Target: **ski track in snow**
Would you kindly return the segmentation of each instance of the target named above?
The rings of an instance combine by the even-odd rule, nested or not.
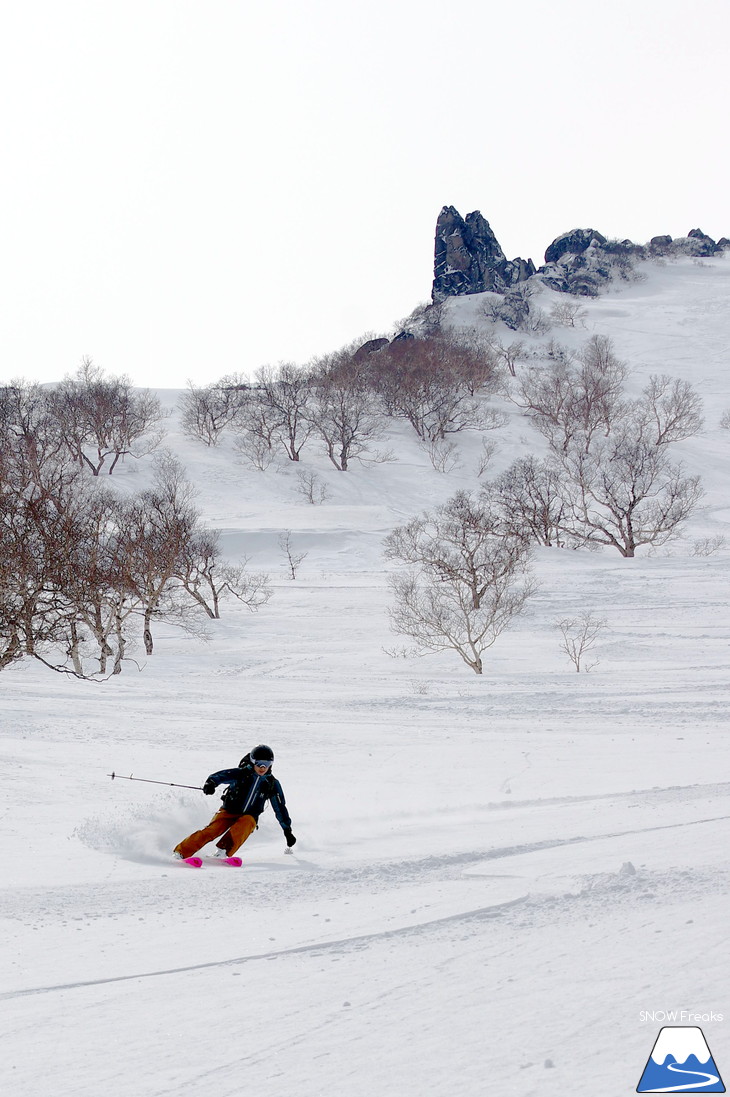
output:
[[[467,850],[410,859],[324,867],[298,854],[286,863],[246,861],[242,870],[247,902],[254,905],[275,898],[277,902],[309,900],[339,895],[343,892],[369,894],[414,884],[457,879],[473,865],[572,845],[605,841],[630,836],[703,825],[730,820],[728,813],[710,815],[676,822],[621,828],[594,834],[579,834],[493,848]],[[118,885],[108,884],[101,897],[95,897],[95,886],[76,885],[69,897],[66,888],[27,887],[15,892],[0,893],[0,918],[24,920],[27,916],[27,908],[37,901],[43,912],[35,922],[52,922],[62,915],[73,918],[83,912],[88,917],[103,918],[132,901],[136,909],[155,904],[158,885],[151,881],[125,882]],[[610,801],[628,810],[655,804],[680,804],[726,798],[730,795],[730,781],[708,785],[680,786],[631,792],[549,798],[545,800],[505,801],[486,805],[482,810],[488,813],[517,812],[532,809],[552,809]],[[168,858],[146,857],[143,862],[174,872],[182,867]],[[217,889],[217,902],[239,903],[238,891],[221,894]],[[210,901],[207,892],[202,901]],[[53,902],[54,890],[58,901]]]
[[[25,997],[29,995],[71,990],[139,979],[155,978],[214,968],[224,967],[303,954],[311,954],[333,950],[340,952],[350,948],[360,948],[376,941],[385,941],[414,934],[453,923],[496,916],[499,911],[520,901],[519,899],[462,912],[448,917],[391,930],[386,930],[347,938],[321,942],[278,950],[158,971],[149,971],[102,979],[44,987],[31,988],[14,992],[0,993],[0,1001]]]

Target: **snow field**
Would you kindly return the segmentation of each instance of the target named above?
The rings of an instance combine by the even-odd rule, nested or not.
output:
[[[170,429],[169,442],[198,486],[204,519],[221,530],[225,551],[271,573],[275,597],[256,615],[230,604],[202,641],[164,625],[157,630],[155,655],[103,685],[78,682],[27,664],[3,671],[0,933],[0,1086],[14,1097],[60,1097],[185,1097],[238,1095],[254,1084],[273,1097],[421,1097],[453,1090],[475,1097],[496,1087],[507,1097],[593,1092],[602,1097],[634,1091],[658,1031],[639,1019],[641,1009],[719,1010],[728,1020],[704,1027],[719,1069],[730,1074],[727,989],[728,804],[728,545],[708,557],[691,555],[696,538],[730,534],[727,470],[730,435],[716,425],[730,401],[727,367],[729,265],[715,260],[647,268],[647,279],[588,303],[587,329],[550,333],[567,342],[605,331],[635,367],[638,389],[652,371],[687,377],[706,397],[706,430],[675,448],[690,470],[702,472],[707,496],[681,540],[630,561],[613,552],[536,552],[537,595],[528,613],[488,651],[481,679],[451,655],[411,658],[408,641],[389,632],[382,539],[392,526],[475,482],[478,437],[460,438],[461,468],[436,474],[405,428],[391,432],[400,461],[336,474],[316,452],[306,458],[331,486],[331,501],[312,507],[296,497],[292,468],[253,474],[234,462],[230,449],[199,448]],[[243,849],[244,867],[189,869],[170,860],[172,845],[211,816],[217,796],[108,778],[109,772],[196,785],[260,741],[271,743],[299,842],[290,858],[271,811]],[[607,621],[591,674],[577,674],[559,649],[554,620],[586,608]],[[534,441],[532,427],[512,410],[495,462],[496,473]],[[307,556],[296,581],[287,581],[276,539],[284,528]],[[118,490],[136,490],[149,472],[134,464],[121,470]],[[452,302],[466,323],[475,301]]]

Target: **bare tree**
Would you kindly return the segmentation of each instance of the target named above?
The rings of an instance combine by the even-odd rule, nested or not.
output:
[[[300,566],[309,553],[305,552],[296,552],[293,547],[290,530],[285,530],[280,535],[278,539],[279,546],[284,554],[286,559],[290,577],[291,580],[295,580]]]
[[[578,356],[575,350],[562,344],[552,337],[542,345],[542,356],[550,361],[556,361],[571,364],[576,362]]]
[[[65,625],[67,618],[66,603],[57,587],[55,547],[61,542],[52,540],[50,533],[59,513],[51,499],[34,485],[24,482],[7,459],[0,466],[0,653],[0,667],[25,656],[38,657],[47,646],[64,640],[67,633]]]
[[[587,315],[587,309],[577,302],[566,300],[555,303],[550,311],[549,317],[552,322],[567,327],[585,326],[585,318]]]
[[[244,406],[236,420],[234,448],[247,463],[260,471],[264,471],[277,459],[275,446],[278,440],[279,416],[277,411],[255,396]]]
[[[57,455],[38,461],[39,451],[20,442],[14,446],[0,446],[0,668],[21,657],[33,657],[55,670],[64,671],[70,657],[74,667],[67,672],[83,676],[78,659],[78,648],[81,642],[77,604],[74,598],[74,586],[77,569],[84,564],[84,512],[95,499],[91,484],[83,476],[79,467]]]
[[[108,491],[98,489],[87,495],[84,507],[79,511],[74,553],[63,586],[75,609],[75,616],[70,654],[77,672],[83,673],[79,626],[96,642],[100,675],[106,675],[109,658],[114,657],[113,674],[121,673],[127,642],[126,628],[128,620],[136,609],[136,603],[127,584],[123,565],[125,556],[124,533],[125,505]]]
[[[212,447],[217,445],[224,430],[234,424],[250,396],[249,385],[241,378],[233,374],[206,386],[196,386],[189,380],[187,391],[180,396],[179,404],[182,414],[181,423],[183,432],[186,436],[199,439],[207,446]]]
[[[310,413],[312,401],[312,386],[310,372],[291,363],[282,363],[275,369],[263,366],[256,375],[255,399],[271,413],[268,417],[273,424],[272,435],[283,447],[290,461],[298,462],[303,448],[314,428]]]
[[[571,660],[577,673],[583,670],[587,672],[597,664],[597,659],[588,665],[585,661],[586,654],[593,646],[607,623],[605,619],[594,618],[589,612],[584,611],[574,618],[564,618],[556,622],[556,626],[559,630],[562,638],[560,648]]]
[[[347,471],[352,460],[364,460],[372,451],[372,444],[382,435],[383,425],[377,401],[368,385],[364,365],[355,361],[352,349],[336,353],[315,362],[312,372],[313,401],[310,416],[316,432],[324,443],[328,457],[337,470]]]
[[[623,409],[625,398],[622,386],[629,371],[627,364],[617,358],[610,338],[602,335],[593,335],[578,353],[578,377],[581,399],[579,409],[584,432],[590,435],[594,423],[608,433],[613,422]]]
[[[301,495],[312,505],[320,505],[329,497],[329,488],[316,471],[309,469],[297,471],[297,491]]]
[[[613,424],[625,414],[626,406],[623,390],[627,367],[615,357],[610,340],[603,336],[593,336],[583,348],[576,362],[570,359],[558,358],[545,365],[532,367],[522,375],[514,401],[533,418],[537,428],[557,452],[565,452],[576,439],[588,450],[595,433],[608,434]]]
[[[499,448],[496,442],[483,436],[481,440],[481,447],[478,458],[476,470],[476,474],[478,478],[482,477],[488,470]]]
[[[571,514],[565,527],[576,536],[584,536],[588,542],[613,546],[625,557],[633,557],[640,546],[663,544],[678,533],[703,494],[699,476],[685,477],[681,465],[670,463],[664,447],[659,446],[643,432],[628,425],[593,444],[588,452],[580,445],[571,446],[561,459],[561,467],[567,475],[566,484]]]
[[[444,474],[450,473],[461,465],[458,448],[456,443],[434,438],[421,444],[424,448],[435,471]]]
[[[525,346],[523,340],[514,340],[505,346],[499,338],[493,337],[491,341],[491,346],[497,358],[498,363],[506,367],[509,373],[512,377],[516,376],[516,364],[523,357]]]
[[[22,657],[34,657],[61,671],[65,665],[65,653],[59,659],[50,653],[73,645],[74,610],[65,592],[63,581],[73,554],[77,506],[75,487],[82,480],[80,468],[72,464],[51,423],[45,391],[17,380],[0,391],[0,669]]]
[[[251,573],[247,571],[248,560],[236,565],[220,560],[219,533],[203,528],[194,531],[189,540],[182,548],[177,561],[176,576],[185,590],[211,619],[220,619],[220,602],[225,597],[233,597],[254,612],[267,603],[271,596],[271,589],[267,574],[261,573]]]
[[[565,523],[570,512],[567,493],[564,484],[565,474],[554,462],[539,460],[532,455],[514,461],[503,474],[483,488],[484,498],[497,509],[505,528],[514,536],[521,536],[546,546],[563,546],[566,542]],[[584,541],[573,534],[574,541]]]
[[[129,378],[123,375],[106,377],[102,369],[85,357],[75,375],[66,377],[49,396],[51,408],[66,446],[76,461],[97,476],[108,459],[112,458],[108,473],[112,474],[120,458],[127,456],[139,458],[153,452],[161,443],[165,433],[160,424],[164,416],[158,399],[149,390],[135,391]]]
[[[690,555],[697,557],[707,557],[726,547],[727,543],[727,538],[723,535],[717,535],[711,537],[701,538],[694,541]]]
[[[407,420],[421,440],[428,443],[443,440],[447,435],[470,429],[492,429],[503,424],[503,418],[486,405],[476,392],[494,389],[497,377],[496,356],[487,341],[478,339],[473,333],[465,332],[457,336],[443,336],[392,342],[386,350],[372,356],[369,362],[369,383],[382,401],[386,414]]]
[[[478,393],[485,395],[495,392],[498,388],[501,362],[494,338],[482,328],[468,327],[450,330],[440,335],[449,350],[448,358],[460,382],[466,386],[471,397]]]
[[[49,443],[43,415],[28,412],[34,400],[16,385],[10,397],[11,408],[0,398],[0,668],[23,657],[33,657],[52,669],[84,678],[92,677],[85,666],[88,656],[97,651],[98,673],[106,677],[109,661],[113,659],[112,675],[120,672],[126,656],[128,624],[133,615],[144,615],[144,641],[147,654],[153,651],[152,620],[170,614],[195,629],[182,593],[212,616],[218,616],[220,598],[231,595],[254,610],[270,597],[266,578],[219,561],[216,537],[201,528],[192,502],[193,490],[179,462],[168,453],[157,458],[153,487],[126,500],[102,486],[99,480],[87,476],[65,447]],[[21,405],[25,410],[25,427],[19,427]]]
[[[633,412],[639,421],[647,425],[654,433],[655,445],[665,445],[691,437],[699,432],[703,424],[701,399],[688,382],[663,374],[651,376],[641,398],[634,406]]]
[[[481,313],[484,319],[491,323],[495,324],[502,321],[502,295],[495,292],[485,296],[481,305]]]
[[[138,602],[144,619],[143,636],[146,654],[153,654],[152,622],[169,603],[174,581],[182,567],[181,558],[187,549],[197,527],[198,513],[193,505],[194,489],[186,477],[181,463],[168,452],[156,459],[155,480],[153,487],[141,492],[129,502],[124,518],[125,531],[124,564],[126,585]]]
[[[492,511],[466,492],[459,492],[443,506],[394,530],[385,541],[385,557],[409,566],[407,572],[391,576],[390,584],[396,602],[390,612],[393,631],[412,637],[424,651],[454,650],[476,674],[483,673],[483,654],[523,609],[534,588],[528,569],[529,551],[523,539],[502,534],[498,520]]]
[[[57,417],[53,413],[51,396],[48,390],[35,383],[30,383],[22,379],[15,379],[8,384],[0,387],[0,449],[14,453],[17,460],[22,457],[28,474],[32,475],[34,469],[36,481],[40,475],[40,471],[47,462],[62,459],[65,448]]]

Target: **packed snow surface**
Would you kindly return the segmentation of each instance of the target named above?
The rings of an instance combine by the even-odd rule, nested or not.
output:
[[[184,438],[172,417],[166,444],[184,461],[206,523],[220,530],[225,554],[271,574],[274,596],[256,615],[231,601],[203,637],[159,625],[153,657],[139,645],[122,675],[100,684],[77,681],[26,661],[1,675],[3,776],[0,1091],[10,1097],[237,1097],[251,1090],[273,1097],[425,1097],[444,1094],[560,1097],[581,1092],[607,1097],[634,1091],[668,1010],[698,1015],[720,1071],[730,1072],[730,1005],[727,986],[730,821],[728,732],[729,546],[698,556],[696,544],[730,536],[729,432],[718,424],[730,404],[730,260],[645,265],[646,278],[586,302],[585,327],[549,333],[571,346],[604,332],[632,368],[631,390],[637,394],[653,372],[689,379],[706,402],[704,430],[674,448],[688,471],[702,474],[706,495],[680,540],[626,560],[613,550],[537,550],[534,568],[541,587],[528,612],[486,653],[484,676],[475,676],[452,652],[420,658],[389,627],[384,536],[396,525],[465,487],[477,488],[478,432],[457,436],[460,465],[447,473],[435,472],[407,425],[395,425],[384,443],[398,459],[337,472],[311,444],[302,458],[331,489],[323,505],[309,505],[297,491],[296,468],[287,460],[263,473],[244,467],[227,441],[212,450]],[[113,779],[109,773],[200,786],[210,772],[232,765],[257,742],[271,743],[298,841],[290,857],[271,810],[244,848],[240,870],[206,860],[199,871],[171,860],[173,845],[206,822],[219,801],[200,792]],[[560,648],[555,621],[585,609],[606,620],[591,673],[577,673]],[[542,444],[529,421],[503,399],[509,423],[492,436],[499,446],[490,475]],[[149,481],[150,459],[115,470],[117,490],[132,491]],[[277,540],[283,529],[305,558],[291,581]],[[450,302],[452,323],[473,323],[478,299]]]

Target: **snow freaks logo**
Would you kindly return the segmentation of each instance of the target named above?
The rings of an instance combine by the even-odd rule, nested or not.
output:
[[[703,1033],[699,1027],[678,1027],[663,1027],[660,1031],[644,1070],[636,1093],[726,1093],[725,1088]]]

